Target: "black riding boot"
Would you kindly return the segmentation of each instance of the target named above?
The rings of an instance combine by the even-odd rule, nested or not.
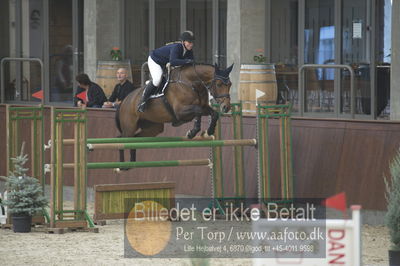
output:
[[[144,112],[146,103],[149,98],[152,94],[156,88],[151,81],[146,86],[142,95],[141,101],[140,102],[138,106],[138,111],[140,112]]]

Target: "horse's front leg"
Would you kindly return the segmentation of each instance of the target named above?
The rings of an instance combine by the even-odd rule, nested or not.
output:
[[[194,127],[190,130],[187,132],[186,136],[190,139],[194,138],[196,135],[201,129],[201,115],[199,115],[195,117],[194,122]]]
[[[124,162],[125,161],[124,156],[124,150],[119,150],[120,162]]]
[[[207,112],[211,117],[211,121],[208,129],[207,130],[207,134],[210,136],[214,134],[218,119],[219,119],[219,113],[208,106],[207,111]]]

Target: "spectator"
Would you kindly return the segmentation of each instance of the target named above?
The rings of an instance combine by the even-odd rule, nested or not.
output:
[[[76,106],[80,107],[81,106],[91,107],[96,108],[101,108],[102,106],[107,100],[102,88],[97,84],[91,81],[88,76],[87,74],[79,74],[76,76],[76,80],[78,83],[78,85],[81,90],[81,92],[86,91],[86,101],[79,98],[75,95]],[[79,90],[77,94],[81,93],[79,92]]]
[[[119,82],[115,87],[112,93],[107,102],[104,103],[103,108],[109,108],[113,107],[116,108],[122,101],[125,97],[135,89],[132,83],[128,80],[127,81],[128,76],[126,68],[119,68],[117,71],[116,75],[117,79]]]

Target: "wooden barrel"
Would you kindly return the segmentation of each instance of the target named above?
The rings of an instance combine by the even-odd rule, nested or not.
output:
[[[132,73],[131,64],[129,60],[127,61],[98,61],[97,67],[96,80],[95,82],[102,87],[107,97],[111,95],[113,90],[115,86],[118,82],[116,75],[117,70],[120,68],[126,68],[128,73],[128,80],[132,81]]]
[[[263,104],[276,104],[277,98],[277,84],[276,79],[275,68],[273,64],[242,64],[240,72],[240,79],[239,98],[243,104],[243,112],[247,113],[251,113],[255,114],[256,110],[256,103]]]

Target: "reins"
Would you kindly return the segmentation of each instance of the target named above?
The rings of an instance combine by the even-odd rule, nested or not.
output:
[[[214,95],[215,93],[215,89],[217,79],[218,80],[222,81],[225,85],[229,83],[230,82],[230,78],[229,77],[225,77],[218,75],[217,76],[215,70],[214,72],[214,76],[211,82],[210,82],[208,86],[200,77],[196,69],[196,65],[194,64],[193,63],[193,67],[196,74],[198,80],[200,81],[204,88],[206,88],[207,91],[210,91],[211,95],[216,99],[221,98],[230,98],[230,94],[228,93],[229,94]],[[214,91],[211,89],[214,88]]]

